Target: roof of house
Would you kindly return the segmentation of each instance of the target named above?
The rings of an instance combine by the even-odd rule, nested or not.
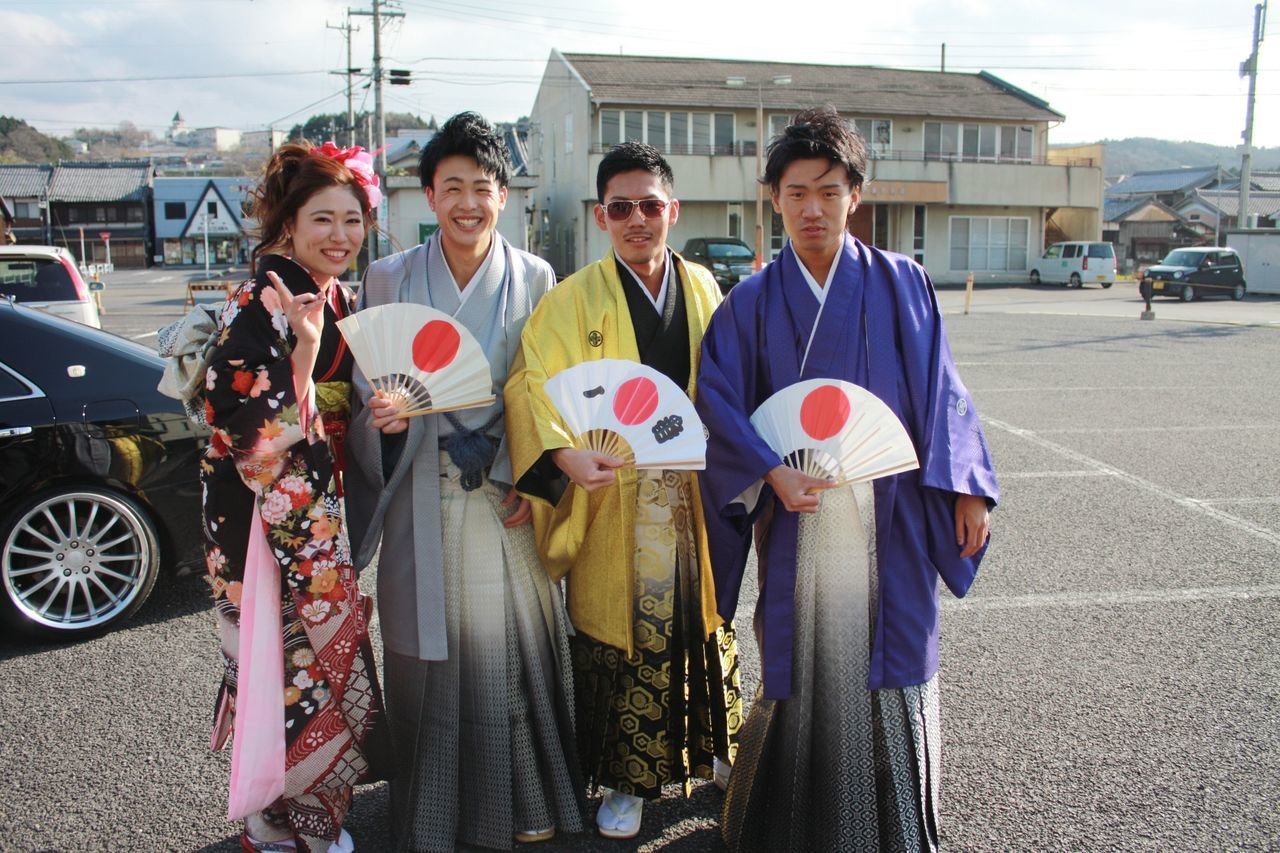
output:
[[[1167,206],[1152,198],[1142,197],[1138,198],[1104,198],[1102,221],[1107,222],[1115,222],[1124,220],[1141,209],[1149,205],[1154,205],[1172,212]]]
[[[49,190],[49,196],[52,201],[64,202],[134,201],[144,199],[152,180],[153,168],[149,161],[113,161],[83,162],[61,161],[54,170]]]
[[[1105,190],[1108,196],[1130,195],[1185,191],[1215,181],[1220,173],[1216,167],[1190,169],[1186,168],[1136,172]]]
[[[48,165],[0,165],[0,196],[8,198],[21,198],[38,197],[45,193],[48,187],[53,167]]]
[[[1179,212],[1198,203],[1211,209],[1216,208],[1225,216],[1236,217],[1239,212],[1239,193],[1237,189],[1229,190],[1200,190],[1179,207]],[[1280,192],[1252,191],[1249,197],[1249,214],[1261,217],[1273,218],[1280,210]]]
[[[792,111],[802,106],[831,104],[843,113],[866,116],[901,115],[1031,121],[1061,121],[1065,116],[1051,109],[1046,102],[984,71],[977,74],[906,70],[865,66],[839,66],[795,63],[599,54],[567,53],[562,55],[590,87],[593,101],[598,104],[670,105],[687,107],[754,108],[761,99],[766,109]],[[789,75],[790,85],[774,85],[774,77]],[[726,83],[730,78],[743,78],[746,82],[736,86]]]

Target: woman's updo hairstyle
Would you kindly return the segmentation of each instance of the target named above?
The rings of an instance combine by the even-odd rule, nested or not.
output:
[[[373,224],[375,212],[371,209],[368,194],[352,170],[344,162],[319,152],[313,153],[313,146],[305,140],[281,145],[273,154],[265,166],[261,179],[249,197],[249,214],[257,223],[256,234],[259,240],[252,253],[252,261],[288,245],[288,227],[302,206],[316,193],[330,187],[349,187],[364,212],[366,227]]]

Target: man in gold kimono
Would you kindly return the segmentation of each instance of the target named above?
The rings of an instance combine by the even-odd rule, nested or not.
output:
[[[709,271],[684,262],[665,243],[679,212],[670,165],[650,146],[627,142],[610,150],[598,166],[595,224],[610,235],[611,247],[604,257],[568,278],[545,295],[526,324],[505,390],[507,431],[517,489],[531,499],[540,555],[552,578],[567,577],[568,612],[576,633],[571,639],[578,747],[585,774],[605,791],[596,819],[602,836],[628,839],[638,834],[644,800],[660,797],[662,784],[683,782],[687,796],[694,776],[724,782],[734,755],[741,716],[734,631],[718,617],[696,474],[684,471],[642,471],[618,458],[579,448],[542,388],[551,376],[582,361],[606,358],[638,361],[664,374],[693,397],[702,334],[721,297]]]

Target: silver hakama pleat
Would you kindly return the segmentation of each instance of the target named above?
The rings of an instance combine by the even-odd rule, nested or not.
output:
[[[503,492],[487,481],[478,491],[462,491],[457,470],[442,453],[441,505],[449,658],[438,662],[385,652],[385,690],[387,709],[402,770],[390,783],[392,820],[397,850],[450,851],[462,844],[509,850],[515,832],[555,828],[559,834],[582,830],[584,802],[574,747],[571,674],[566,636],[567,617],[558,591],[541,566],[530,526],[508,530],[501,525]]]
[[[820,513],[801,515],[797,560],[792,697],[783,701],[763,700],[759,692],[745,722],[724,808],[722,827],[727,846],[734,851],[936,851],[940,747],[938,677],[918,686],[868,691],[870,651],[879,596],[874,537],[874,496],[869,483],[825,492]]]

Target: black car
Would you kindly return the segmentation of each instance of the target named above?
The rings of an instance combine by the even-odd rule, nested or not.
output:
[[[0,618],[24,632],[49,637],[79,637],[102,632],[131,616],[146,601],[163,567],[171,569],[201,560],[199,457],[207,437],[185,417],[180,403],[155,390],[165,364],[153,351],[118,336],[0,299],[0,582]]]
[[[709,269],[719,285],[723,293],[727,293],[737,282],[751,275],[754,271],[755,253],[745,242],[734,238],[716,238],[706,237],[689,239],[681,253],[685,260],[700,264]]]
[[[1150,287],[1151,294],[1178,297],[1183,303],[1208,294],[1229,295],[1234,301],[1243,299],[1247,291],[1243,268],[1238,255],[1233,249],[1216,247],[1176,248],[1159,264],[1145,270],[1141,288]]]

